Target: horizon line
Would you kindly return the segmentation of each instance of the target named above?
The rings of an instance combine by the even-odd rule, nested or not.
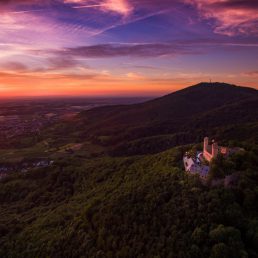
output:
[[[94,95],[80,94],[81,93],[71,95],[67,94],[62,94],[40,95],[42,94],[36,95],[10,95],[0,96],[0,100],[25,99],[56,99],[54,98],[63,99],[75,98],[80,99],[109,99],[114,98],[112,99],[123,98],[127,99],[134,98],[156,98],[164,96],[184,89],[202,84],[225,84],[234,86],[238,87],[249,88],[256,90],[258,90],[258,85],[257,87],[251,86],[241,86],[233,83],[221,82],[214,81],[214,82],[210,81],[206,82],[204,81],[195,84],[186,86],[176,90],[172,90],[155,92],[148,91],[147,90],[145,94],[129,93],[123,93],[115,94],[117,93],[111,94],[98,94]]]

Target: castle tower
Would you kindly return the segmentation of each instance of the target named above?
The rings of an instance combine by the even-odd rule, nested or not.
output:
[[[207,151],[208,147],[209,139],[210,138],[206,137],[204,138],[203,151],[203,152]]]
[[[213,142],[212,147],[212,158],[216,158],[218,154],[218,144],[215,142]]]

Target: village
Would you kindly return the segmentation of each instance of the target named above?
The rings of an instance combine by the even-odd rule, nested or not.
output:
[[[32,169],[49,167],[49,166],[53,165],[54,161],[47,158],[36,158],[38,159],[29,160],[25,160],[21,162],[13,163],[4,163],[0,164],[0,179],[1,179],[9,175],[10,173],[17,172],[25,173]]]

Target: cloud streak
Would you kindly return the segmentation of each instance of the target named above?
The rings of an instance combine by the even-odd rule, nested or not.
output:
[[[207,53],[210,50],[216,48],[230,49],[235,50],[233,49],[249,48],[258,49],[258,43],[251,43],[248,41],[238,40],[234,41],[226,40],[200,39],[196,40],[182,40],[164,43],[160,42],[156,43],[115,43],[92,45],[82,46],[70,48],[65,48],[61,50],[47,50],[46,53],[51,54],[58,56],[67,56],[71,58],[105,58],[128,57],[136,58],[153,57],[175,57],[181,55],[199,55]],[[35,51],[41,53],[41,50]]]
[[[174,56],[180,54],[180,55],[187,54],[193,54],[200,53],[200,50],[193,50],[190,46],[174,43],[142,43],[144,44],[138,43],[133,43],[123,44],[102,44],[98,45],[84,46],[73,48],[67,48],[61,51],[54,51],[54,53],[60,55],[64,55],[76,57],[93,58],[106,58],[126,56],[131,57],[155,57]]]
[[[222,73],[221,78],[227,80],[231,74],[231,79],[248,81],[254,85],[257,81],[256,71],[258,56],[258,2],[249,0],[162,0],[156,1],[150,0],[0,0],[0,60],[0,69],[1,73],[0,84],[7,89],[10,84],[25,89],[29,85],[31,90],[38,85],[47,91],[58,86],[62,92],[63,87],[72,89],[80,86],[82,91],[85,82],[91,90],[98,84],[99,91],[109,85],[113,90],[113,84],[122,88],[126,85],[137,91],[137,85],[144,85],[148,91],[148,85],[154,85],[158,88],[165,83],[167,88],[173,80],[190,85],[194,80],[211,75],[216,71],[216,79]]]
[[[96,8],[101,10],[104,12],[113,12],[122,15],[126,16],[130,14],[133,10],[133,7],[128,0],[41,0],[43,1],[35,0],[22,0],[18,1],[12,0],[2,0],[0,3],[1,10],[4,11],[10,10],[10,8],[23,7],[37,6],[44,7],[49,7],[57,5],[66,5],[76,9],[85,8]],[[22,12],[29,12],[30,10],[26,11],[26,10],[22,11],[18,11],[15,13]]]
[[[254,71],[252,71],[244,73],[244,76],[256,78],[258,78],[258,70]]]
[[[193,0],[185,0],[186,3],[196,6],[202,18],[207,19],[214,19],[213,25],[215,33],[231,36],[242,34],[247,35],[258,35],[258,5],[257,1],[249,0]]]
[[[105,12],[112,12],[117,13],[121,15],[127,16],[132,12],[133,8],[127,0],[100,0],[96,1],[78,0],[65,0],[64,3],[67,4],[73,4],[73,8],[77,9],[88,8],[98,8],[101,10]]]

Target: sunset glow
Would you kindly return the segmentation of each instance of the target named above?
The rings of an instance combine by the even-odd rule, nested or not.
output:
[[[0,8],[1,17],[0,24],[0,97],[71,95],[100,96],[129,96],[148,95],[153,96],[168,93],[202,81],[220,81],[258,88],[258,5],[255,1],[213,0],[180,0],[174,1],[162,0],[158,1],[148,0],[30,0],[17,1],[1,1]]]

